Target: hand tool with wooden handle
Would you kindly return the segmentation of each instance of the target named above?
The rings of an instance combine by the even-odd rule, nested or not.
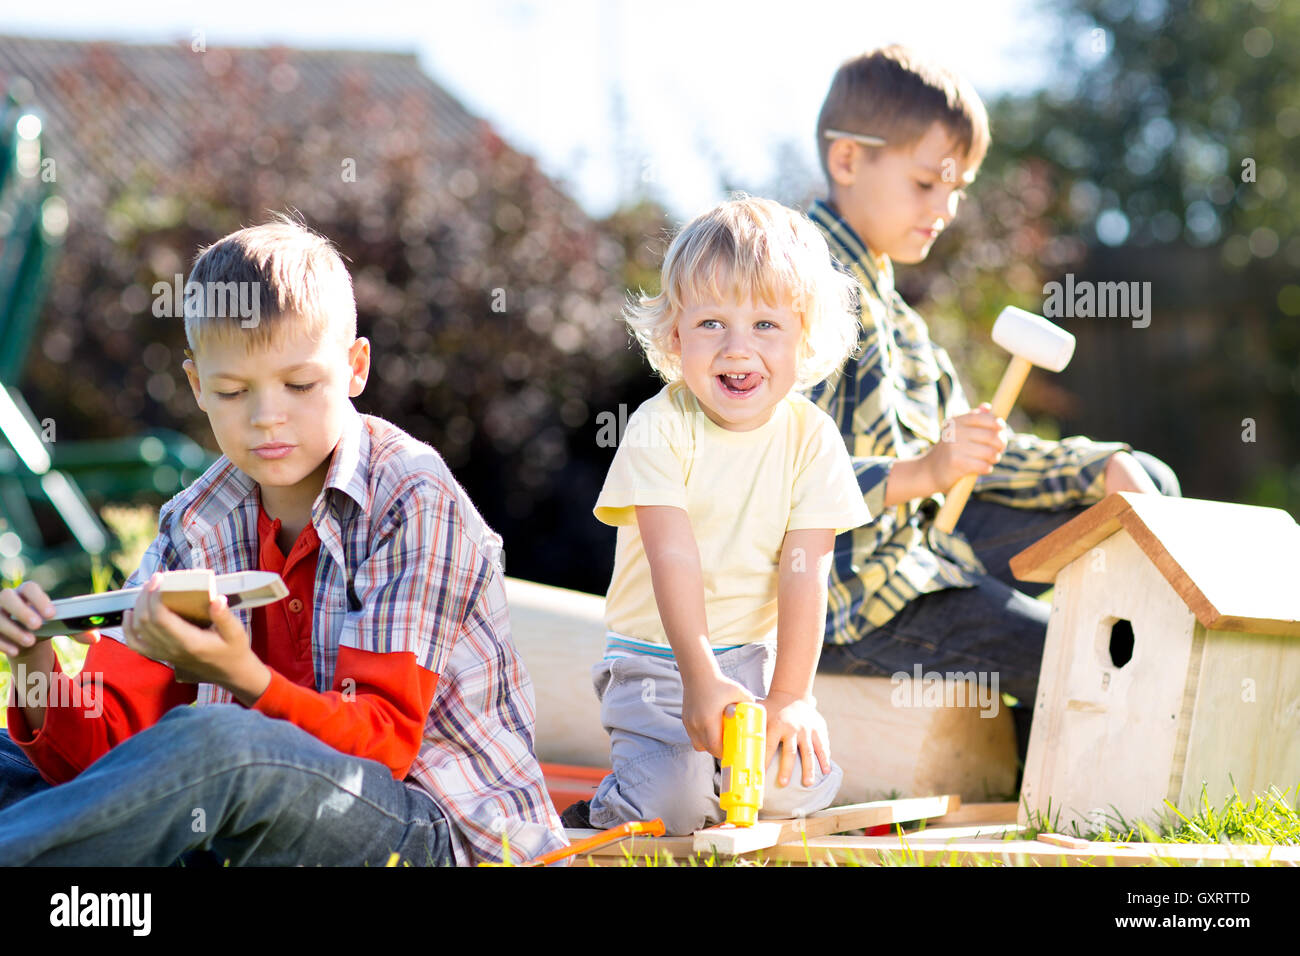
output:
[[[1074,336],[1040,316],[1014,307],[1005,307],[995,322],[992,334],[993,341],[1013,355],[991,403],[993,416],[1006,420],[1032,367],[1037,366],[1056,372],[1063,370],[1072,358],[1075,346]],[[947,493],[943,504],[935,520],[935,526],[947,534],[953,531],[977,479],[972,473],[960,479]]]

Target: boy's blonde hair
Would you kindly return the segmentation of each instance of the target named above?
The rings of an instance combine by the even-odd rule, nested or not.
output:
[[[822,167],[829,180],[828,153],[832,140],[825,135],[828,129],[882,137],[889,148],[908,148],[920,140],[936,121],[951,133],[972,169],[979,168],[990,143],[988,116],[980,97],[963,78],[899,45],[889,45],[847,60],[838,68],[825,99],[817,122],[817,146]]]
[[[351,278],[338,251],[329,240],[288,216],[279,213],[268,223],[239,230],[200,250],[186,285],[185,330],[191,359],[213,335],[227,340],[236,332],[244,342],[246,354],[268,347],[287,320],[317,343],[332,335],[348,347],[356,339],[357,315]],[[253,300],[256,321],[220,308],[211,309],[212,302],[227,303]]]
[[[635,297],[624,310],[624,317],[653,368],[670,384],[682,377],[681,359],[670,351],[673,332],[682,311],[701,302],[762,302],[770,307],[789,306],[802,319],[803,331],[799,352],[795,388],[808,389],[837,371],[857,347],[856,283],[836,269],[824,239],[808,218],[775,202],[741,195],[701,214],[685,226],[671,242],[661,270],[661,292],[657,295]]]

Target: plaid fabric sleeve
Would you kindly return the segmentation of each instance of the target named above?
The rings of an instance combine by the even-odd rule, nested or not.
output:
[[[348,612],[342,627],[339,645],[376,653],[411,651],[420,666],[435,674],[443,674],[460,631],[492,568],[486,557],[465,531],[457,516],[455,496],[427,480],[415,478],[400,487],[377,525],[370,553],[360,562],[353,581],[359,609]]]
[[[1105,469],[1110,457],[1119,451],[1131,451],[1131,446],[1121,442],[1096,442],[1084,437],[1072,437],[1057,441],[1040,438],[1031,434],[1014,433],[1001,460],[990,474],[979,476],[974,490],[983,498],[1016,507],[1032,509],[1057,510],[1073,505],[1094,503],[1104,496]]]
[[[874,520],[885,514],[885,493],[898,448],[905,447],[896,416],[889,405],[890,389],[881,387],[885,373],[878,344],[879,334],[873,329],[868,333],[860,359],[851,360],[844,373],[818,385],[810,393],[810,399],[830,417],[843,437],[864,503]]]
[[[165,505],[160,513],[158,533],[143,555],[137,568],[124,582],[122,589],[143,586],[155,572],[163,572],[188,568],[187,557],[179,552],[173,539],[175,512]],[[122,627],[117,626],[98,629],[101,636],[123,642]]]

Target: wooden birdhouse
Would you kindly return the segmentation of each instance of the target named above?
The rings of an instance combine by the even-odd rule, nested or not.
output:
[[[1275,785],[1286,791],[1300,783],[1300,526],[1283,510],[1190,499],[1117,492],[1012,558],[1011,569],[1019,580],[1055,583],[1021,794],[1020,823],[1027,824],[1027,811],[1059,812],[1062,828],[1075,821],[1082,831],[1142,819],[1154,824],[1171,803],[1184,812],[1199,810],[1203,783],[1211,806],[1219,808],[1235,786],[1245,801]]]

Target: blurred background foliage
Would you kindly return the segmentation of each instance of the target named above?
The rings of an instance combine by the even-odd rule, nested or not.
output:
[[[273,210],[296,209],[350,258],[363,334],[372,340],[376,364],[357,408],[389,419],[439,450],[506,543],[508,572],[536,580],[603,593],[612,564],[613,534],[590,514],[613,449],[597,445],[599,416],[632,409],[660,387],[617,319],[628,290],[654,289],[672,220],[650,194],[631,191],[622,209],[596,223],[483,123],[469,137],[446,137],[419,102],[384,102],[360,79],[336,96],[269,113],[272,70],[251,54],[237,55],[201,109],[185,117],[185,161],[134,172],[106,185],[101,219],[75,219],[23,386],[37,415],[57,418],[61,435],[121,435],[155,424],[176,427],[211,448],[212,437],[181,373],[182,324],[151,315],[151,287],[187,271],[196,248]],[[1005,304],[1043,312],[1044,285],[1072,273],[1078,281],[1150,282],[1153,309],[1147,329],[1121,318],[1059,319],[1080,340],[1076,359],[1062,375],[1033,374],[1013,423],[1049,436],[1080,433],[1124,441],[1166,459],[1179,474],[1187,495],[1300,509],[1300,248],[1296,160],[1300,115],[1300,6],[1274,0],[1056,0],[1046,6],[1061,26],[1051,87],[989,102],[994,142],[969,199],[926,263],[898,269],[898,288],[929,322],[934,338],[951,352],[973,402],[989,397],[1007,358],[987,339],[993,319]],[[776,144],[779,174],[771,183],[738,182],[719,159],[720,194],[737,188],[805,207],[821,185],[790,144]],[[85,114],[117,110],[126,81],[109,55],[84,78]],[[340,157],[356,158],[356,182],[340,177]],[[791,129],[812,129],[810,116],[789,118]]]
[[[1187,495],[1281,507],[1300,515],[1300,234],[1300,177],[1300,4],[1270,0],[1048,0],[1044,11],[1059,24],[1052,82],[1046,89],[989,101],[993,142],[969,197],[924,264],[898,268],[897,287],[928,321],[934,339],[950,351],[973,403],[990,398],[1007,358],[988,338],[994,318],[1005,304],[1043,313],[1046,285],[1072,274],[1077,282],[1150,282],[1151,324],[1142,329],[1121,318],[1057,318],[1078,340],[1077,356],[1062,374],[1033,373],[1011,423],[1050,437],[1076,433],[1132,443],[1173,465]],[[802,207],[824,189],[818,175],[786,143],[778,148],[779,179],[763,184],[742,183],[723,173],[723,186],[765,193]]]

